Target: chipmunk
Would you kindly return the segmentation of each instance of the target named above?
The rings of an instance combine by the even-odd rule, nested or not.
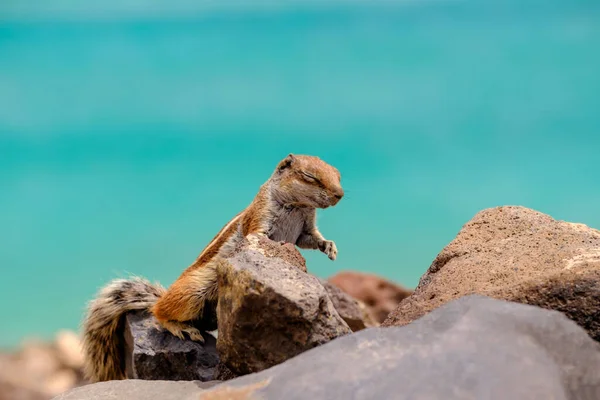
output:
[[[325,239],[316,226],[316,208],[325,208],[336,205],[344,195],[340,181],[341,175],[337,169],[314,156],[290,154],[279,163],[271,176],[261,187],[251,204],[223,227],[196,259],[167,290],[157,284],[152,284],[141,278],[114,280],[101,290],[96,298],[90,302],[87,315],[83,323],[83,348],[86,360],[85,374],[92,381],[126,379],[122,343],[123,317],[128,311],[146,310],[152,313],[160,325],[174,335],[183,339],[186,332],[191,340],[203,342],[204,338],[198,328],[192,323],[206,313],[207,304],[217,304],[217,261],[232,255],[237,245],[249,234],[263,235],[274,241],[293,243],[302,249],[318,249],[332,260],[336,259],[338,250],[334,242]]]

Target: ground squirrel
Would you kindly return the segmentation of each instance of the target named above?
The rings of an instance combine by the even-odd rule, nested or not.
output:
[[[319,249],[332,260],[336,260],[337,250],[334,241],[326,240],[316,227],[316,208],[325,208],[336,205],[344,194],[340,181],[341,175],[337,169],[314,156],[288,154],[286,158],[280,161],[272,175],[262,186],[251,204],[224,226],[197,258],[168,289],[140,278],[114,280],[101,290],[96,298],[90,302],[88,312],[83,324],[83,347],[86,361],[85,370],[86,376],[93,381],[125,379],[122,331],[124,313],[134,310],[149,310],[162,326],[176,336],[184,339],[184,331],[192,340],[203,341],[202,335],[192,322],[204,314],[208,304],[217,304],[217,260],[231,255],[237,245],[249,234],[266,235],[270,240],[292,243],[303,249]]]

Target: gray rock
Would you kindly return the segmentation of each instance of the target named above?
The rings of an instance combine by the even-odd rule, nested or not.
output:
[[[130,379],[126,380],[109,381],[83,386],[66,392],[54,398],[53,400],[91,400],[95,399],[110,400],[179,400],[190,398],[198,399],[199,394],[205,389],[214,386],[217,382],[194,382],[150,381]]]
[[[335,309],[326,291],[317,278],[304,272],[302,264],[304,260],[293,246],[283,246],[265,238],[250,236],[248,241],[235,255],[220,263],[218,270],[219,295],[217,311],[219,326],[217,345],[220,358],[227,368],[238,376],[262,370],[278,364],[307,350],[351,332],[348,326]]]
[[[518,400],[522,399],[591,400],[600,398],[600,345],[591,339],[584,330],[560,313],[531,306],[472,295],[452,301],[404,327],[370,328],[339,338],[267,370],[231,380],[216,386],[201,395],[201,399],[221,398],[228,393],[244,393],[248,398],[297,400],[366,399],[445,399]]]
[[[189,340],[182,340],[172,335],[168,331],[157,329],[155,318],[145,313],[137,312],[127,314],[125,323],[126,361],[126,371],[128,378],[151,380],[190,380],[208,381],[213,379],[215,369],[219,362],[219,358],[216,349],[216,339],[209,334],[204,333],[205,343],[203,344]]]

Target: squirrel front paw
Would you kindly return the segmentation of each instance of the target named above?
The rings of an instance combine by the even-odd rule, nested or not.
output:
[[[337,256],[337,248],[334,241],[327,240],[323,240],[318,243],[319,250],[326,254],[331,260],[335,260]]]

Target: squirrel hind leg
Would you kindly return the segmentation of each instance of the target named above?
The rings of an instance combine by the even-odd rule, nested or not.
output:
[[[191,340],[204,342],[201,332],[194,325],[193,321],[197,321],[203,314],[205,307],[217,299],[217,273],[214,265],[210,264],[189,271],[180,277],[154,305],[151,311],[161,326],[180,339],[184,339],[183,333],[187,333]]]
[[[160,323],[162,327],[169,331],[172,334],[182,340],[186,340],[185,339],[184,333],[187,333],[190,339],[197,342],[204,343],[204,338],[202,334],[199,329],[195,328],[191,323],[174,321],[161,321]]]

